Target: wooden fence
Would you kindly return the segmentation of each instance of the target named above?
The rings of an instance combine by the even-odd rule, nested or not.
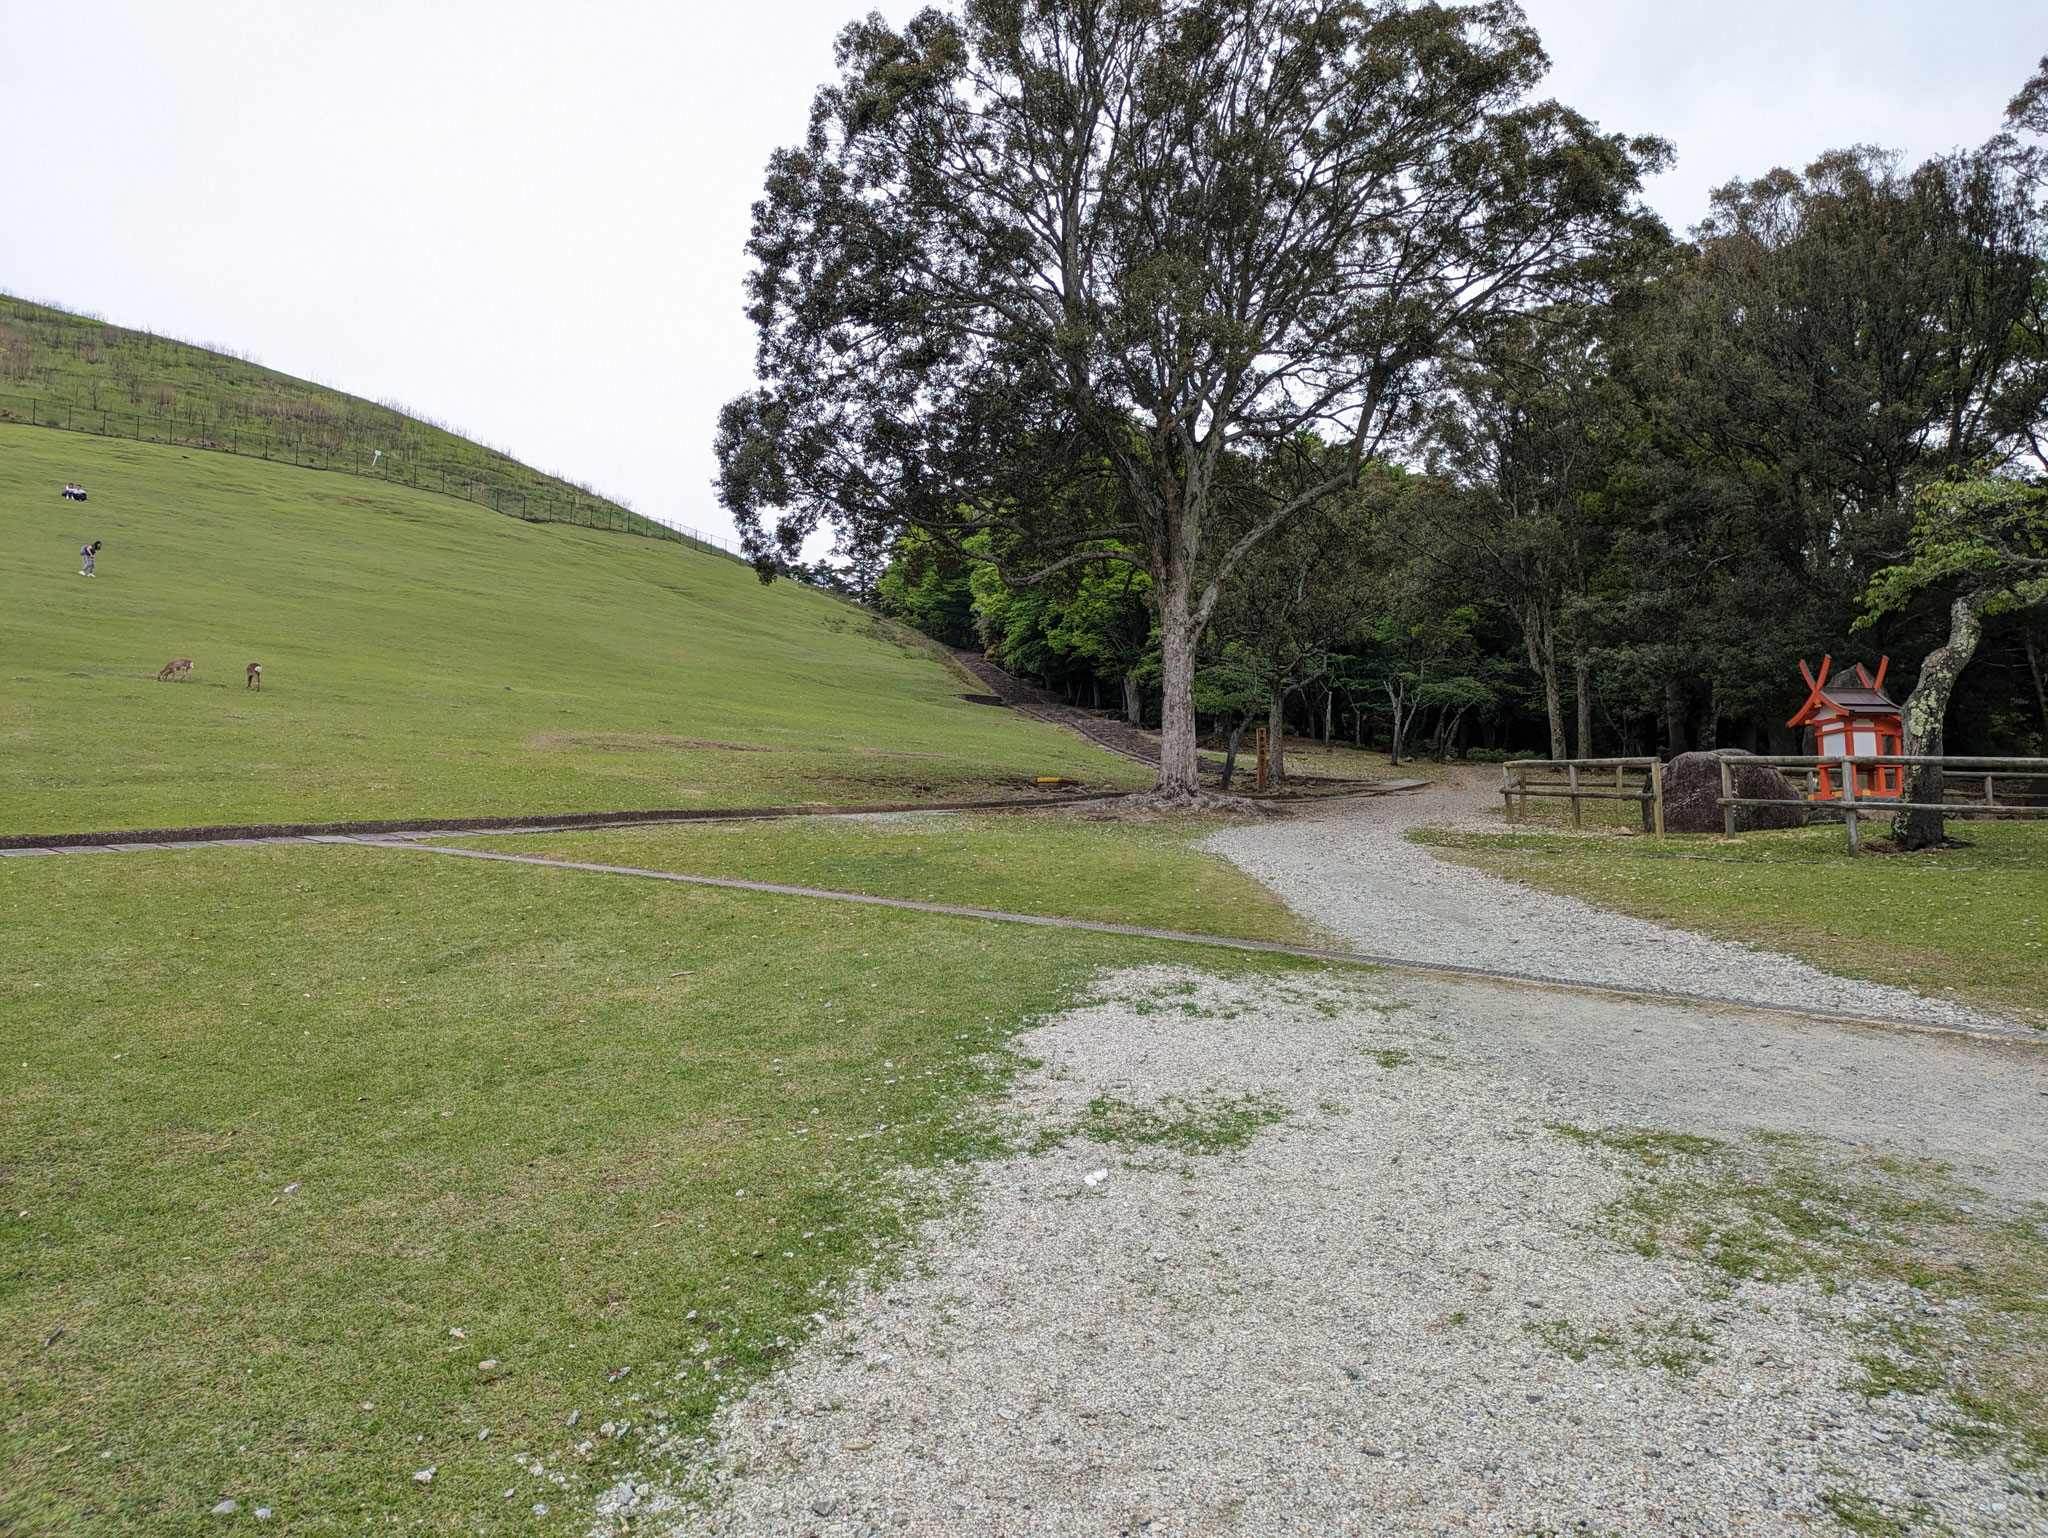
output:
[[[1843,817],[1851,853],[1860,853],[1859,819],[1911,808],[1940,810],[1944,815],[1966,818],[2048,818],[2048,758],[1870,755],[1839,757],[1719,755],[1723,837],[1735,837],[1737,808],[1744,806],[1796,806],[1813,815]],[[1502,795],[1510,824],[1527,817],[1529,800],[1569,800],[1574,827],[1583,827],[1583,802],[1620,801],[1647,806],[1654,835],[1665,836],[1664,764],[1654,757],[1633,758],[1511,761],[1503,765]],[[1871,794],[1874,788],[1898,785],[1906,767],[1932,765],[1942,773],[1942,800],[1928,804]],[[1775,767],[1800,789],[1793,797],[1749,797],[1736,795],[1735,773],[1744,764]]]
[[[1906,809],[1935,810],[1956,817],[2038,818],[2048,815],[2048,759],[1951,756],[1845,755],[1840,757],[1719,755],[1724,837],[1735,837],[1736,809],[1741,806],[1803,806],[1813,813],[1843,816],[1850,852],[1860,853],[1859,820],[1862,816],[1887,816]],[[1743,797],[1735,795],[1734,771],[1743,765],[1770,765],[1796,783],[1803,781],[1803,794],[1790,798]],[[1942,799],[1936,802],[1907,802],[1897,797],[1871,795],[1872,787],[1900,783],[1906,768],[1931,765],[1941,773]],[[2000,781],[2021,781],[2024,787],[2000,801],[1997,789]],[[1982,800],[1970,799],[1981,789]]]
[[[1529,799],[1569,799],[1574,827],[1582,827],[1584,801],[1624,801],[1649,806],[1655,837],[1664,837],[1663,761],[1655,757],[1563,760],[1512,760],[1503,765],[1502,791],[1510,823],[1526,817]],[[1640,776],[1639,787],[1631,791],[1627,783],[1630,775]]]

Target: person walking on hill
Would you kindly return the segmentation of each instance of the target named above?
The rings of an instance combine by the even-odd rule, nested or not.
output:
[[[103,542],[96,540],[81,548],[81,554],[84,564],[79,574],[88,577],[95,576],[95,557]]]

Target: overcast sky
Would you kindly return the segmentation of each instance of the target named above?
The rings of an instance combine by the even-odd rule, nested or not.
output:
[[[831,69],[831,39],[861,0],[334,3],[0,0],[7,66],[0,92],[0,289],[253,355],[271,366],[415,409],[686,526],[730,532],[710,488],[714,413],[751,381],[752,335],[739,311],[749,210],[769,151],[802,135],[810,95]],[[1550,91],[1611,128],[1672,138],[1679,160],[1651,191],[1658,210],[1680,228],[1699,218],[1709,187],[1852,142],[1882,143],[1916,158],[1986,138],[2048,44],[2048,9],[2026,0],[1524,0],[1555,61]],[[900,22],[913,7],[889,0],[878,8]]]

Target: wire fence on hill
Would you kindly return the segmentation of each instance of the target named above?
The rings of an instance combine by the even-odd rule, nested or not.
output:
[[[393,413],[390,449],[360,449],[360,424],[345,424],[314,409],[292,417],[278,414],[226,416],[177,399],[123,409],[0,390],[0,421],[245,455],[302,467],[350,474],[456,497],[529,522],[574,524],[672,541],[740,561],[737,540],[647,518],[581,487],[544,476],[507,457],[479,448],[480,460],[436,454],[427,439],[434,429]]]

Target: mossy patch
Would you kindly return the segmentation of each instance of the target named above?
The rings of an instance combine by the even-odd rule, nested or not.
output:
[[[1697,1262],[1728,1287],[1739,1281],[1807,1282],[1841,1301],[1841,1316],[1868,1341],[1851,1387],[1870,1396],[1942,1393],[1963,1414],[1950,1433],[1966,1441],[1999,1443],[2026,1465],[2048,1458],[2048,1236],[2042,1204],[1999,1201],[1963,1182],[1945,1165],[1777,1133],[1728,1142],[1641,1128],[1597,1129],[1558,1126],[1552,1129],[1602,1153],[1628,1184],[1599,1220],[1611,1237],[1646,1257],[1670,1256]],[[1690,1345],[1674,1339],[1671,1348],[1684,1356]]]
[[[1818,1503],[1849,1531],[1875,1538],[1905,1538],[1931,1509],[1923,1503],[1917,1501],[1908,1512],[1898,1513],[1888,1510],[1862,1491],[1849,1487],[1824,1492]]]
[[[1578,1363],[1596,1355],[1608,1360],[1659,1368],[1675,1377],[1690,1378],[1714,1360],[1715,1337],[1696,1322],[1682,1318],[1632,1324],[1626,1336],[1608,1333],[1604,1328],[1581,1328],[1566,1318],[1526,1322],[1524,1329],[1554,1351]]]
[[[1070,1124],[1040,1133],[1038,1151],[1058,1146],[1073,1137],[1132,1150],[1156,1148],[1185,1155],[1213,1155],[1242,1152],[1261,1129],[1286,1119],[1286,1111],[1266,1096],[1249,1094],[1237,1097],[1213,1095],[1192,1098],[1169,1096],[1151,1105],[1138,1105],[1109,1095],[1092,1098],[1084,1115]]]

